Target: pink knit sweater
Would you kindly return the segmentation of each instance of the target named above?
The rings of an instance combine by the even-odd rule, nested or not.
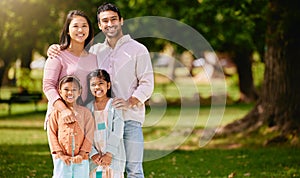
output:
[[[46,120],[53,109],[53,105],[56,100],[60,98],[58,91],[58,86],[59,80],[63,77],[67,75],[74,75],[78,77],[82,86],[82,98],[84,102],[87,97],[88,87],[86,78],[89,73],[94,70],[98,68],[97,60],[95,55],[91,54],[85,55],[80,57],[72,55],[69,51],[65,50],[60,52],[62,53],[57,57],[47,59],[44,69],[43,84],[43,90],[48,100],[48,107],[47,111]]]

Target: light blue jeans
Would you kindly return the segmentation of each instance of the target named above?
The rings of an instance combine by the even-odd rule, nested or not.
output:
[[[57,158],[53,160],[54,165],[53,178],[89,178],[89,161],[87,160],[83,160],[80,164],[76,164],[66,165],[61,159]]]
[[[136,121],[130,120],[129,121],[125,121],[124,130],[124,134],[123,136],[126,155],[126,168],[127,177],[130,178],[143,178],[144,176],[142,163],[143,161],[144,141],[141,123]]]

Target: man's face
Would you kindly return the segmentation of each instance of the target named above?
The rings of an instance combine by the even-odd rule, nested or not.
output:
[[[111,38],[117,38],[122,36],[122,31],[121,27],[123,24],[123,18],[119,19],[118,15],[116,12],[112,11],[104,11],[99,14],[99,21],[98,25],[100,29],[104,33],[106,37]]]

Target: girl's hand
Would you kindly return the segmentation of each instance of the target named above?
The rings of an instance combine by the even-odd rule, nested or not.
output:
[[[71,157],[67,155],[65,155],[61,152],[60,151],[57,155],[59,159],[61,159],[66,165],[70,165]]]
[[[78,156],[72,157],[72,162],[76,164],[80,164],[82,162],[83,158],[81,155],[76,155]]]
[[[106,153],[102,156],[100,160],[101,164],[101,165],[105,167],[105,166],[109,166],[111,164],[112,158],[112,154],[108,152]]]
[[[91,157],[92,160],[95,164],[100,165],[101,153],[97,154],[96,154]]]

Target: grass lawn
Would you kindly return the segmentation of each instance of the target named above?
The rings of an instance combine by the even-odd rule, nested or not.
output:
[[[145,150],[145,157],[150,156],[153,158],[157,155],[157,159],[147,160],[144,164],[145,177],[222,177],[226,178],[231,176],[236,177],[300,177],[300,148],[281,146],[263,147],[258,144],[250,145],[261,138],[254,137],[245,139],[248,143],[233,149],[223,146],[218,146],[226,143],[226,139],[223,139],[222,144],[218,144],[219,140],[213,140],[203,147],[199,147],[200,133],[193,131],[188,134],[184,133],[176,132],[175,137],[185,136],[183,143],[178,146],[178,149],[162,150],[159,146],[148,144]],[[43,129],[44,111],[34,113],[30,112],[31,106],[26,106],[25,108],[29,107],[26,114],[22,114],[17,111],[12,115],[8,116],[3,113],[0,116],[0,177],[51,177],[53,165],[49,152],[46,133]],[[145,122],[144,134],[145,136],[145,143],[149,143],[164,136],[172,135],[174,130],[177,117],[180,110],[176,107],[170,107],[164,112],[154,107],[147,115],[148,122]],[[246,114],[252,105],[233,105],[226,108],[221,124],[225,124]],[[193,130],[203,129],[206,119],[209,114],[210,107],[204,107],[199,110],[199,115],[193,126]],[[193,117],[195,108],[191,107],[183,117]],[[181,125],[179,129],[187,127]],[[157,120],[158,116],[162,119]],[[242,140],[234,140],[238,142]]]

